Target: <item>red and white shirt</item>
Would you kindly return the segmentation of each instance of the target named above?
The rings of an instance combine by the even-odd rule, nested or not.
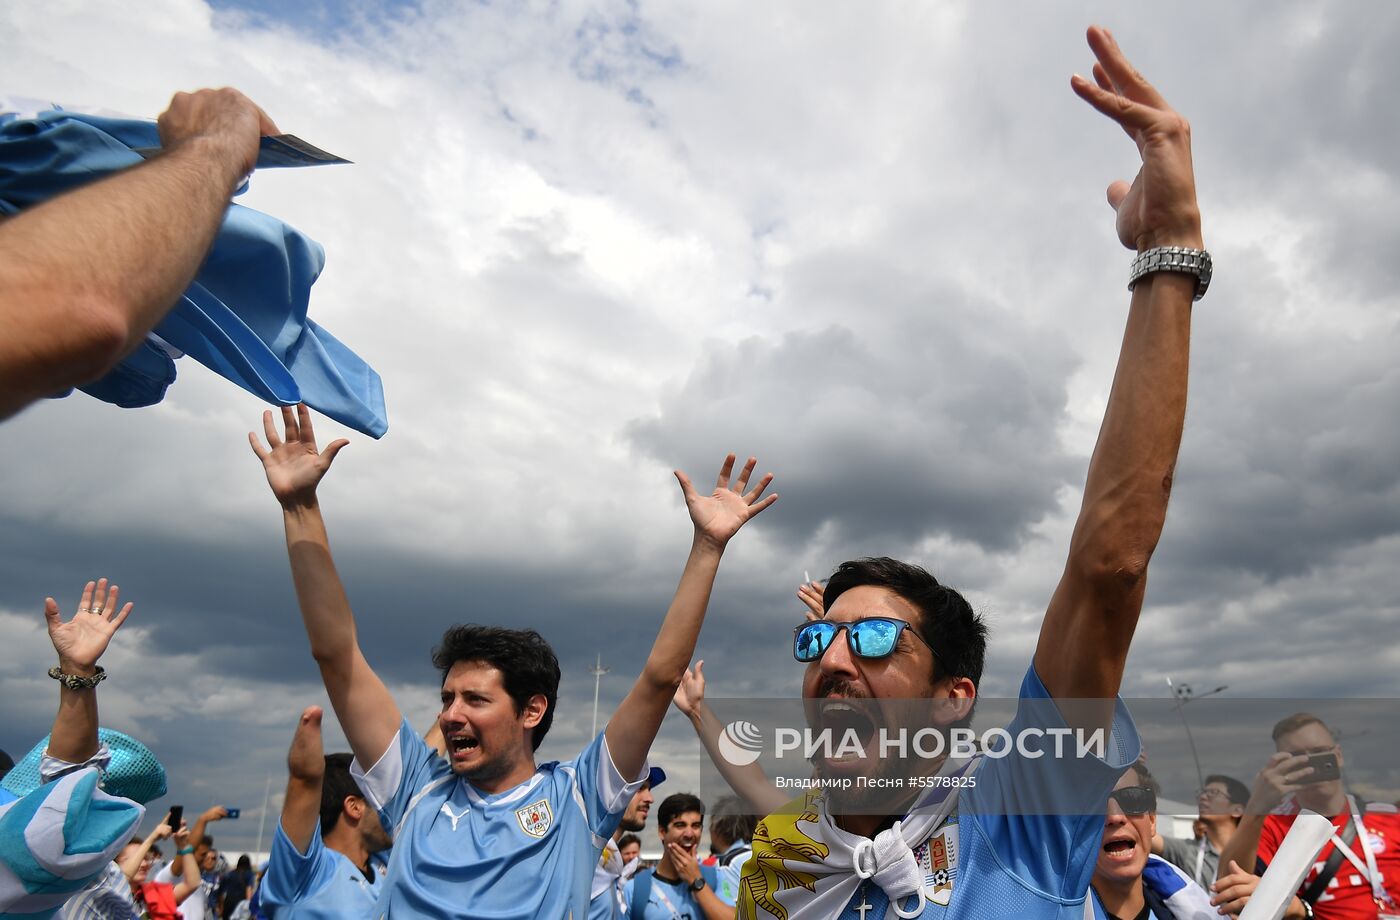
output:
[[[1320,920],[1375,920],[1378,915],[1370,878],[1349,859],[1343,858],[1335,875],[1314,904],[1315,916]],[[1362,824],[1384,887],[1396,904],[1400,906],[1400,816],[1391,806],[1368,806],[1362,817]],[[1266,817],[1261,833],[1257,853],[1260,860],[1270,863],[1297,815],[1272,814]],[[1322,847],[1299,890],[1300,894],[1311,886],[1335,851],[1335,840],[1330,840]],[[1367,864],[1360,837],[1363,829],[1359,828],[1349,848],[1362,865]],[[1336,837],[1341,837],[1351,815],[1346,811],[1332,819]]]

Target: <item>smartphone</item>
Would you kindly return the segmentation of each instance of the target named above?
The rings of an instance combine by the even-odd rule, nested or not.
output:
[[[1313,773],[1299,780],[1301,784],[1315,784],[1325,782],[1334,781],[1340,778],[1340,770],[1336,752],[1321,752],[1307,755],[1307,761],[1306,766],[1312,767]]]
[[[241,809],[225,806],[226,815],[226,819],[237,819],[240,817]]]
[[[171,807],[167,821],[173,832],[179,830],[183,817],[183,805],[176,805]]]

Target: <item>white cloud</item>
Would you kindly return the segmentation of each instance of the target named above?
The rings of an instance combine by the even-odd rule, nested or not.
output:
[[[579,604],[593,619],[548,613],[567,670],[557,757],[592,703],[580,671],[597,650],[642,655],[684,555],[686,526],[668,467],[679,462],[701,481],[724,450],[758,451],[784,498],[731,551],[702,644],[716,682],[743,692],[794,692],[785,645],[795,579],[856,554],[914,555],[968,594],[995,624],[987,687],[1004,693],[1019,679],[1059,569],[1121,338],[1128,253],[1117,246],[1101,189],[1136,163],[1130,142],[1071,95],[1066,78],[1089,65],[1081,25],[1103,15],[1140,66],[1191,119],[1216,285],[1197,309],[1192,404],[1172,508],[1128,677],[1133,692],[1154,692],[1161,673],[1227,673],[1236,693],[1278,693],[1281,672],[1337,693],[1329,668],[1365,675],[1370,694],[1400,689],[1365,599],[1394,597],[1395,475],[1395,132],[1375,100],[1393,83],[1395,19],[1362,7],[1248,4],[1209,11],[1210,28],[1109,7],[960,4],[834,6],[585,2],[532,5],[435,3],[322,37],[177,0],[126,9],[94,2],[18,2],[0,9],[7,92],[156,115],[174,90],[230,83],[263,104],[283,128],[355,161],[353,166],[256,175],[245,202],[279,215],[326,245],[328,265],[313,294],[312,315],[376,366],[384,377],[392,429],[379,444],[356,436],[323,489],[335,544],[377,588],[375,613],[399,602],[422,624],[418,601],[470,603],[475,587],[503,623]],[[165,404],[125,413],[80,396],[35,407],[0,428],[0,500],[9,546],[55,546],[119,561],[125,547],[179,547],[180,582],[218,584],[224,596],[189,605],[189,640],[172,631],[180,605],[162,596],[151,632],[128,626],[115,670],[149,674],[153,699],[105,684],[104,712],[155,735],[225,733],[257,775],[229,779],[249,802],[279,763],[296,711],[318,690],[310,667],[279,682],[239,678],[237,653],[295,641],[282,558],[277,513],[243,439],[263,407],[187,360]],[[51,688],[27,673],[48,651],[32,624],[5,618],[5,723],[43,725]],[[896,500],[930,493],[930,476],[955,467],[973,493],[998,492],[1003,518]],[[45,565],[10,563],[0,603],[15,609],[65,575],[58,551]],[[821,356],[794,347],[846,329],[861,386],[842,388]],[[844,465],[830,463],[812,432],[842,406],[860,414]],[[384,666],[423,677],[399,698],[433,700],[425,656],[395,649]],[[1302,635],[1330,623],[1325,665],[1279,635]],[[244,609],[229,573],[255,580],[260,606]],[[832,474],[861,468],[860,443],[881,460],[879,478]],[[446,592],[459,571],[490,582]],[[430,646],[436,621],[403,647]],[[920,366],[945,354],[942,377]],[[756,375],[741,356],[767,356]]]

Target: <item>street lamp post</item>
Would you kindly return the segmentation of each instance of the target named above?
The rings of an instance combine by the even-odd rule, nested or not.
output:
[[[1169,676],[1165,678],[1169,689],[1178,701],[1176,707],[1184,726],[1198,778],[1198,789],[1204,787],[1204,777],[1194,740],[1184,708],[1187,703],[1217,694],[1229,688],[1227,685],[1221,685],[1208,692],[1196,695],[1189,684],[1175,685]]]
[[[590,672],[595,678],[595,693],[593,705],[593,715],[592,732],[591,737],[596,737],[597,733],[598,709],[601,677],[610,671],[610,668],[601,665],[601,654],[599,653],[595,665],[590,667]]]

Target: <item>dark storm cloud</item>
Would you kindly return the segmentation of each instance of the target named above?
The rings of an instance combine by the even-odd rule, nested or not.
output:
[[[1055,430],[1064,414],[1069,360],[1056,335],[1018,326],[993,304],[911,278],[891,278],[893,267],[849,253],[828,253],[794,270],[791,300],[817,315],[846,317],[825,328],[727,344],[713,343],[680,386],[662,398],[660,414],[630,424],[627,436],[637,448],[666,463],[699,456],[712,444],[751,444],[763,467],[778,472],[785,505],[773,523],[796,545],[829,527],[835,540],[871,544],[911,541],[923,535],[944,534],[1000,551],[1017,545],[1029,527],[1054,507],[1056,494],[1076,465],[1059,449]]]
[[[1393,423],[1400,400],[1400,373],[1392,359],[1400,348],[1395,332],[1364,343],[1325,333],[1295,336],[1256,331],[1246,350],[1229,343],[1235,338],[1207,334],[1197,337],[1195,392],[1168,525],[1170,534],[1153,568],[1169,587],[1159,598],[1169,602],[1245,577],[1271,583],[1330,564],[1343,552],[1400,532],[1400,429]]]
[[[115,541],[107,535],[74,529],[46,530],[32,523],[0,519],[0,608],[40,611],[44,595],[55,595],[68,616],[82,587],[82,573],[109,576],[121,586],[123,598],[137,603],[131,624],[150,628],[156,651],[200,654],[208,667],[251,678],[284,679],[290,675],[314,675],[278,529],[268,531],[266,544],[203,544],[146,533]],[[554,645],[566,669],[583,670],[595,651],[604,650],[620,661],[642,662],[670,599],[670,588],[641,585],[619,593],[609,567],[560,568],[557,562],[522,559],[517,567],[467,560],[428,561],[349,539],[337,542],[337,563],[354,608],[361,643],[379,674],[389,681],[436,681],[428,654],[447,626],[460,622],[478,622],[537,629]],[[658,585],[673,584],[685,558],[679,553],[658,577],[646,579]],[[734,613],[754,605],[736,596],[716,606]],[[609,630],[606,644],[597,638],[600,627]]]

